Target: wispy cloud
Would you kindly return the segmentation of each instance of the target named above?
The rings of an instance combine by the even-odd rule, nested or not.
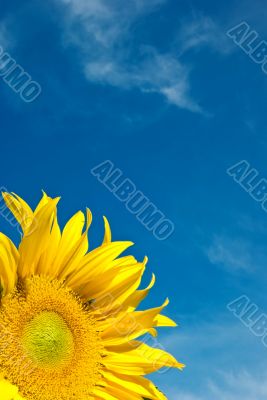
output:
[[[173,400],[181,399],[186,400],[264,400],[266,396],[267,385],[266,374],[262,364],[262,345],[258,343],[254,336],[242,325],[230,320],[228,315],[224,313],[219,313],[214,320],[209,315],[209,321],[200,322],[199,318],[191,317],[187,321],[188,325],[186,333],[176,332],[170,335],[166,335],[161,342],[165,348],[178,356],[186,362],[187,367],[184,373],[184,379],[175,380],[165,375],[159,377],[157,382],[167,395],[168,399]],[[190,377],[194,377],[193,382]]]
[[[257,376],[251,374],[244,370],[237,374],[229,373],[221,373],[222,379],[221,384],[216,384],[213,382],[209,382],[208,387],[210,394],[217,397],[217,399],[224,400],[222,399],[233,400],[262,400],[266,399],[267,391],[267,375],[258,373]]]
[[[265,266],[267,261],[267,254],[265,249],[258,245],[242,238],[235,238],[224,235],[215,235],[210,245],[203,249],[212,264],[219,265],[232,272],[244,271],[251,272]]]
[[[226,27],[225,29],[216,22],[210,17],[195,12],[192,18],[183,21],[180,27],[179,33],[177,39],[180,50],[182,53],[193,49],[198,51],[206,47],[207,47],[221,54],[226,55],[234,48],[226,35]]]
[[[65,7],[65,18],[66,28],[65,41],[78,46],[81,52],[81,60],[86,78],[92,82],[111,85],[126,90],[137,88],[145,93],[156,93],[162,95],[168,102],[181,108],[196,112],[202,111],[198,103],[192,99],[190,92],[189,74],[190,70],[177,59],[177,55],[171,52],[161,53],[154,47],[145,45],[139,41],[133,40],[133,32],[139,20],[144,21],[145,16],[161,6],[166,1],[158,0],[145,1],[141,0],[129,0],[124,8],[123,1],[117,0],[111,2],[104,0],[59,0]]]
[[[218,400],[265,400],[267,393],[267,375],[258,376],[254,376],[245,371],[243,371],[238,374],[220,372],[221,378],[220,383],[215,382],[211,379],[201,393],[197,394],[188,392],[182,392],[178,390],[174,390],[170,391],[169,400],[175,400],[179,399],[188,400],[214,400],[215,398]]]

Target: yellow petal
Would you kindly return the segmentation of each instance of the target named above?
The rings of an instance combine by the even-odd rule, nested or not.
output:
[[[83,258],[83,262],[78,270],[73,272],[73,274],[67,278],[67,284],[75,290],[83,287],[85,283],[93,282],[93,286],[100,281],[100,274],[107,274],[112,267],[112,262],[124,251],[134,243],[131,242],[113,242],[102,245],[101,247],[95,249],[90,252]],[[91,295],[88,293],[88,297]]]
[[[33,212],[32,210],[26,202],[17,195],[13,193],[12,194],[6,193],[8,192],[3,192],[2,195],[6,205],[12,213],[18,222],[21,226],[24,233],[25,234],[26,234],[30,227],[32,223],[33,217]]]
[[[155,325],[153,326],[162,327],[177,327],[177,323],[168,317],[160,314],[160,315],[157,316],[154,321]]]
[[[17,278],[17,269],[19,257],[19,254],[15,246],[11,240],[7,237],[4,234],[0,233],[0,276],[1,288],[3,292],[2,294],[5,295],[11,292],[14,288],[16,284]]]
[[[120,298],[115,299],[108,294],[98,297],[93,304],[93,309],[98,311],[94,314],[97,316],[98,314],[103,315],[107,318],[111,315],[116,318],[118,314],[124,312],[130,312],[134,311],[141,302],[148,294],[150,290],[154,285],[155,281],[155,275],[153,274],[150,284],[145,289],[141,290],[136,290],[132,293],[132,288],[128,289],[125,294]],[[144,263],[147,262],[145,258]],[[128,292],[131,292],[130,296]],[[110,321],[107,322],[110,324]]]
[[[19,266],[19,275],[23,278],[36,272],[39,260],[42,254],[45,250],[49,244],[50,240],[50,234],[53,223],[56,213],[56,208],[59,198],[54,199],[49,199],[47,203],[38,211],[34,217],[32,225],[35,227],[28,236],[24,236],[19,247],[20,257],[21,255]]]
[[[113,324],[113,319],[110,318],[118,317],[118,314],[125,315],[125,309],[124,302],[136,289],[139,286],[145,267],[144,263],[137,263],[127,266],[123,266],[118,270],[114,267],[113,275],[109,274],[104,274],[98,282],[101,282],[101,286],[97,284],[91,290],[92,296],[95,300],[92,305],[95,316],[99,321],[98,316],[102,319],[104,319],[103,324],[99,322],[102,330],[103,329]]]
[[[58,271],[58,278],[63,280],[64,279],[73,273],[77,271],[81,264],[82,260],[84,256],[88,250],[89,243],[88,242],[88,231],[91,225],[92,221],[92,215],[91,211],[87,208],[87,220],[85,232],[81,234],[79,238],[71,249],[67,254],[65,258]],[[78,234],[81,232],[79,230]]]
[[[122,305],[118,300],[121,293],[123,297],[128,291],[132,292],[135,286],[138,286],[143,272],[143,263],[138,263],[132,264],[127,267],[121,267],[118,269],[115,268],[115,262],[114,264],[114,268],[110,271],[103,274],[99,272],[98,280],[91,280],[82,286],[75,289],[87,299],[95,299],[94,306],[95,309],[99,308],[100,303],[106,302],[106,296],[109,300],[109,304],[111,308]]]
[[[108,243],[111,242],[112,238],[112,236],[110,226],[108,221],[106,217],[105,216],[103,217],[104,219],[105,233],[103,241],[103,245],[104,243]]]
[[[116,400],[121,399],[126,400],[143,400],[141,396],[137,394],[131,393],[125,388],[122,387],[120,388],[110,385],[104,385],[106,386],[95,387],[94,392],[100,399],[107,400]]]
[[[70,255],[74,248],[77,244],[81,237],[85,222],[85,216],[83,212],[79,211],[74,215],[72,217],[67,223],[64,228],[58,245],[57,254],[53,263],[53,268],[51,268],[54,272],[55,277],[61,269],[63,270],[70,257]]]
[[[125,306],[130,312],[135,310],[138,306],[146,297],[153,286],[154,286],[155,282],[155,276],[153,273],[152,278],[150,284],[144,289],[135,291],[127,300],[124,304]]]
[[[124,343],[147,333],[150,333],[154,336],[156,336],[156,332],[153,328],[156,322],[156,318],[163,308],[167,306],[169,301],[167,299],[162,306],[144,311],[137,311],[129,313],[125,313],[121,318],[117,318],[110,327],[101,333],[102,340],[104,340],[106,346],[112,346]]]
[[[52,264],[57,254],[58,246],[61,236],[60,228],[58,224],[57,217],[57,212],[56,208],[53,217],[53,224],[52,226],[49,240],[44,252],[42,253],[38,262],[35,268],[35,273],[43,275],[48,275],[55,278],[54,272],[52,268]],[[49,203],[52,199],[43,190],[43,196],[34,211],[34,219],[42,208]],[[33,225],[32,230],[36,229]]]
[[[42,254],[36,268],[36,273],[40,274],[41,275],[46,275],[51,277],[54,278],[57,276],[55,269],[53,267],[53,263],[57,255],[59,245],[61,238],[61,233],[59,225],[58,224],[57,217],[55,214],[54,218],[53,225],[51,230],[50,237],[48,244],[45,250]]]
[[[141,376],[130,376],[119,374],[114,373],[110,371],[103,371],[102,373],[106,380],[117,386],[122,387],[126,387],[130,392],[135,393],[139,395],[143,398],[155,400],[168,400],[155,386],[152,382],[145,378]]]
[[[43,191],[42,190],[43,195],[40,201],[37,205],[34,211],[35,216],[45,204],[46,205],[51,198]]]
[[[25,400],[20,396],[18,392],[18,388],[10,383],[6,380],[2,378],[0,378],[0,388],[1,400]]]
[[[119,353],[119,347],[116,348],[116,352],[112,352],[108,353],[103,362],[108,369],[120,374],[131,375],[144,375],[152,373],[164,367],[183,369],[184,365],[176,360],[173,356],[163,350],[151,347],[141,342],[135,341],[137,342],[132,342],[124,347],[123,351],[125,348],[129,350]],[[132,349],[129,347],[132,346]]]

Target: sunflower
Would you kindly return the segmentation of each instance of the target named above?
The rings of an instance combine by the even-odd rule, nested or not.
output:
[[[162,349],[148,345],[148,337],[156,337],[156,327],[177,325],[161,313],[169,301],[164,302],[162,306],[142,311],[136,310],[140,303],[148,294],[155,281],[154,275],[147,289],[139,289],[147,261],[139,262],[132,256],[119,256],[133,243],[129,242],[112,241],[109,223],[104,216],[105,233],[103,243],[95,249],[88,251],[88,230],[92,221],[91,211],[87,210],[85,215],[79,210],[60,231],[57,218],[57,205],[59,198],[50,198],[45,193],[34,211],[21,197],[4,192],[3,197],[6,205],[21,226],[22,236],[18,249],[8,237],[0,232],[0,284],[1,294],[0,319],[0,400],[116,400],[167,399],[145,376],[159,369],[173,367],[182,369],[184,365]]]

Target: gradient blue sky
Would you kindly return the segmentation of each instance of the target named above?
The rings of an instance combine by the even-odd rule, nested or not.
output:
[[[255,201],[227,175],[226,169],[244,158],[266,178],[267,124],[266,109],[267,77],[258,66],[226,36],[226,30],[244,20],[267,41],[266,1],[232,1],[124,0],[15,0],[11,1],[1,0],[0,43],[30,75],[42,85],[42,94],[34,103],[26,104],[0,79],[1,127],[1,185],[25,198],[30,204],[35,205],[44,188],[51,196],[62,195],[59,216],[62,224],[77,210],[89,206],[94,214],[94,224],[91,232],[93,244],[98,243],[103,231],[102,214],[109,218],[116,239],[135,241],[134,254],[138,257],[149,256],[147,283],[153,271],[157,277],[156,287],[146,304],[158,305],[169,295],[168,315],[178,320],[180,327],[175,330],[162,330],[158,340],[188,366],[183,373],[172,371],[162,374],[155,374],[154,378],[171,400],[264,400],[267,395],[267,349],[226,308],[227,303],[244,293],[267,313],[266,285],[267,281],[267,215]],[[110,160],[174,222],[176,227],[174,234],[165,241],[157,241],[113,195],[91,175],[90,169],[105,159]],[[1,219],[0,229],[18,240],[18,233]]]

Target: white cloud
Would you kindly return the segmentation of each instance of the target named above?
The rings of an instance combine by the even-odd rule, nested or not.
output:
[[[179,399],[190,400],[265,400],[267,393],[266,359],[265,350],[260,340],[256,337],[244,326],[230,314],[220,313],[215,320],[210,321],[210,315],[207,321],[200,322],[199,317],[189,317],[187,332],[182,334],[179,330],[170,335],[165,335],[161,343],[165,348],[187,364],[186,370],[175,380],[176,374],[165,374],[156,377],[158,385],[167,396],[169,400],[175,400]]]
[[[190,94],[189,69],[178,60],[176,55],[170,53],[160,53],[153,47],[145,46],[141,43],[136,43],[133,32],[138,21],[144,20],[145,16],[163,4],[165,0],[128,0],[126,8],[123,0],[115,0],[111,2],[107,0],[59,0],[65,7],[65,21],[66,25],[65,42],[78,46],[81,52],[81,58],[86,78],[92,82],[110,85],[127,90],[137,88],[145,93],[157,93],[163,96],[170,103],[182,108],[195,112],[201,112],[201,107],[192,99]]]
[[[214,50],[219,53],[227,54],[233,49],[233,45],[229,39],[226,35],[227,30],[220,26],[211,18],[197,13],[189,20],[184,21],[181,26],[178,36],[178,41],[181,52],[185,52],[192,49],[199,50],[204,47],[208,47]]]
[[[221,373],[221,379],[220,383],[212,381],[208,382],[202,393],[197,394],[197,389],[193,392],[182,392],[178,390],[172,390],[169,394],[169,400],[175,400],[179,399],[188,400],[260,400],[266,400],[267,392],[267,375],[262,374],[261,376],[250,375],[246,370],[237,374],[229,373]]]
[[[110,60],[105,60],[88,62],[85,68],[85,72],[87,79],[94,82],[105,83],[126,89],[138,87],[143,93],[158,93],[164,95],[169,102],[183,108],[197,112],[201,111],[200,107],[192,100],[188,94],[189,90],[188,73],[187,69],[180,64],[179,61],[170,55],[160,55],[153,49],[148,47],[142,52],[145,53],[143,60],[136,65],[131,66]]]
[[[258,245],[242,238],[234,238],[223,235],[215,235],[210,245],[203,250],[212,264],[220,265],[230,271],[235,272],[242,271],[251,272],[266,265],[267,259],[266,250]]]

